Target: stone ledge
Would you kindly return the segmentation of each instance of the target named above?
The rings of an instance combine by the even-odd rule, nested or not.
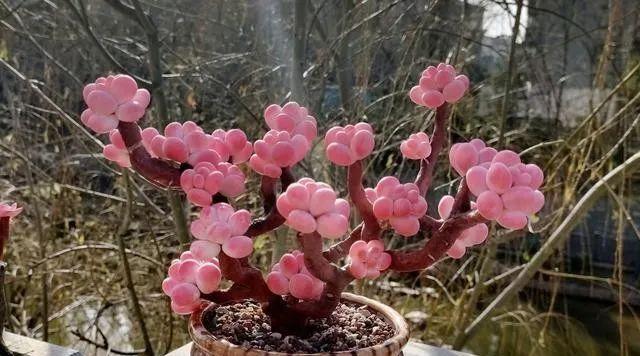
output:
[[[415,342],[409,342],[403,351],[404,356],[474,356],[467,353],[459,352]],[[191,342],[167,354],[166,356],[189,356],[191,348]]]
[[[4,332],[3,337],[5,344],[11,352],[27,355],[40,356],[44,355],[49,356],[82,356],[82,354],[75,350],[51,344],[45,342],[19,335],[8,332]]]

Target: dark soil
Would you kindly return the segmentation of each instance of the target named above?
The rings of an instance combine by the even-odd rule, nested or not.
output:
[[[259,304],[253,301],[245,301],[239,303],[221,306],[203,315],[203,324],[214,336],[225,339],[234,344],[247,348],[290,353],[308,353],[348,351],[383,343],[394,335],[394,329],[388,322],[367,307],[350,303],[341,303],[329,318],[313,320],[309,322],[307,337],[285,336],[276,332],[272,332],[268,317],[264,314]]]

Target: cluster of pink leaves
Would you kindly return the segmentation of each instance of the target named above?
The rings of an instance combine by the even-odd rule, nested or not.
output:
[[[212,196],[218,193],[228,197],[233,197],[237,196],[245,191],[245,174],[235,165],[247,161],[252,152],[252,146],[243,131],[236,129],[226,131],[219,129],[210,134],[206,134],[203,129],[193,122],[188,121],[183,124],[177,122],[173,122],[167,125],[162,136],[155,128],[150,127],[143,130],[141,134],[144,146],[152,157],[156,157],[181,163],[189,163],[194,168],[185,170],[181,176],[180,185],[187,195],[187,199],[195,205],[204,207],[210,205],[212,201]]]
[[[5,217],[13,218],[14,217],[21,213],[23,209],[22,207],[18,207],[16,203],[10,204],[4,203],[0,203],[0,218]]]
[[[81,121],[87,126],[97,133],[101,134],[110,132],[111,130],[116,129],[120,121],[127,122],[135,122],[144,116],[145,111],[150,102],[150,93],[145,89],[139,89],[134,79],[126,75],[114,75],[116,76],[100,77],[94,82],[85,86],[83,90],[83,96],[88,108],[81,115]]]
[[[219,193],[227,197],[235,197],[241,194],[245,191],[245,175],[239,167],[231,163],[223,162],[216,164],[208,162],[198,162],[194,168],[185,170],[181,175],[180,182],[181,187],[186,194],[189,201],[198,206],[205,207],[211,205],[213,195]]]
[[[121,167],[126,168],[131,167],[131,164],[128,151],[125,144],[123,139],[120,133],[116,128],[109,133],[110,144],[105,145],[103,148],[103,154],[105,158],[116,163]]]
[[[524,228],[528,222],[528,217],[538,212],[544,204],[544,195],[538,189],[543,183],[543,172],[536,164],[523,164],[518,154],[509,150],[498,151],[485,145],[482,140],[475,139],[467,143],[457,143],[451,147],[449,155],[451,165],[460,175],[464,177],[471,193],[476,196],[476,203],[478,211],[485,219],[497,221],[503,227],[516,230]]]
[[[388,176],[381,179],[378,183],[375,189],[367,188],[366,193],[368,199],[373,205],[373,213],[380,222],[388,222],[395,232],[403,236],[408,237],[415,235],[419,231],[420,227],[419,219],[427,213],[427,203],[424,197],[420,194],[419,189],[414,183],[400,183],[398,179],[392,176]]]
[[[431,66],[427,67],[422,73],[419,81],[419,85],[412,88],[409,93],[411,100],[418,105],[434,109],[444,104],[445,102],[453,104],[461,99],[469,86],[469,79],[464,75],[455,75],[457,74],[453,66],[441,62],[437,67]]]
[[[348,269],[354,278],[359,279],[365,278],[374,279],[380,276],[381,272],[387,269],[392,264],[391,256],[385,252],[383,241],[375,239],[368,242],[361,240],[356,241],[351,245],[348,256],[349,256],[349,262]]]
[[[322,182],[316,182],[310,178],[302,178],[297,182],[289,185],[287,189],[278,197],[276,205],[279,212],[286,220],[285,224],[298,232],[307,234],[316,231],[323,237],[333,239],[343,236],[349,228],[350,205],[346,200],[339,198],[331,186]]]
[[[226,203],[218,203],[202,209],[198,218],[191,223],[190,230],[192,234],[197,240],[191,244],[190,250],[193,255],[202,258],[212,258],[217,256],[221,250],[227,255],[233,258],[241,258],[249,256],[253,250],[253,243],[250,237],[244,236],[251,224],[251,214],[245,209],[235,211],[233,207]]]
[[[279,261],[272,267],[272,271],[267,275],[266,280],[267,286],[274,294],[281,295],[291,295],[296,298],[306,300],[319,298],[324,288],[324,282],[313,276],[308,270],[304,262],[304,254],[297,250],[283,255]]]
[[[253,170],[260,174],[274,178],[279,178],[282,173],[282,168],[290,167],[303,159],[311,147],[311,143],[317,135],[317,124],[315,118],[310,115],[307,109],[294,102],[290,102],[281,107],[273,103],[265,109],[264,115],[267,125],[271,128],[262,139],[254,142],[254,153],[250,159],[249,164]]]
[[[466,248],[483,243],[488,238],[488,226],[483,223],[474,225],[470,228],[464,230],[447,252],[450,257],[457,259],[462,257],[466,253]],[[441,199],[438,205],[438,212],[441,219],[445,220],[450,216],[455,200],[453,196],[449,195],[445,195]],[[475,208],[475,203],[472,203],[472,208]]]
[[[168,277],[162,282],[162,291],[171,298],[171,307],[174,312],[181,315],[186,315],[190,314],[199,306],[201,293],[212,293],[218,289],[222,276],[217,258],[202,258],[195,256],[192,252],[184,251],[179,259],[173,260],[168,270]]]
[[[400,149],[402,154],[405,158],[413,160],[422,160],[427,158],[431,153],[431,144],[429,138],[427,134],[422,132],[411,134],[408,139],[401,142]]]
[[[219,129],[210,134],[206,134],[202,128],[192,121],[188,121],[184,123],[174,122],[167,125],[164,130],[164,135],[160,134],[154,127],[145,128],[142,132],[143,143],[151,156],[183,163],[188,163],[193,166],[200,162],[208,162],[215,163],[231,161],[237,165],[248,160],[252,152],[251,144],[243,131],[236,129],[226,131]]]
[[[354,125],[348,125],[344,127],[335,126],[328,130],[325,136],[324,143],[327,158],[336,165],[343,166],[348,166],[359,160],[363,159],[370,155],[373,150],[375,144],[373,130],[368,123],[361,122]]]

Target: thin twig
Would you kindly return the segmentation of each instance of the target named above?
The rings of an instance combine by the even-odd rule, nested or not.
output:
[[[121,223],[116,233],[118,242],[118,248],[122,262],[123,272],[125,276],[126,285],[133,308],[135,316],[138,322],[145,345],[145,349],[144,353],[149,356],[153,356],[154,354],[148,331],[136,291],[128,259],[125,245],[124,236],[129,228],[133,198],[133,194],[130,186],[128,172],[123,170],[122,178],[126,193],[127,201],[123,206],[121,213]]]

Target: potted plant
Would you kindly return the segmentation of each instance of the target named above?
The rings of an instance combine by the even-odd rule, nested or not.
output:
[[[438,216],[428,215],[426,198],[441,151],[447,146],[449,110],[468,90],[469,80],[448,64],[428,67],[408,95],[414,103],[435,111],[432,134],[414,133],[401,143],[400,150],[405,159],[416,160],[420,166],[415,182],[403,183],[393,176],[382,177],[372,189],[363,187],[364,161],[375,150],[374,128],[366,122],[328,129],[324,137],[324,151],[328,160],[347,169],[347,197],[341,197],[330,185],[305,177],[295,177],[295,167],[309,152],[317,135],[317,122],[307,109],[294,102],[266,107],[264,116],[269,132],[251,144],[243,131],[217,129],[209,135],[194,122],[170,123],[162,133],[152,127],[141,129],[138,124],[150,102],[150,94],[126,74],[100,78],[85,87],[83,95],[88,108],[81,115],[82,122],[99,134],[109,134],[110,143],[104,147],[104,156],[123,167],[130,167],[159,188],[183,190],[188,201],[200,209],[199,216],[189,227],[195,239],[183,254],[172,262],[161,288],[170,298],[173,312],[190,316],[189,330],[194,342],[192,354],[203,355],[324,354],[351,355],[356,354],[397,355],[408,340],[408,328],[401,316],[388,307],[367,298],[344,293],[345,288],[356,279],[372,279],[387,271],[406,272],[425,269],[446,256],[460,258],[468,247],[485,242],[490,221],[509,229],[524,229],[530,217],[542,208],[545,196],[539,191],[544,175],[537,165],[523,163],[516,152],[488,147],[479,139],[456,143],[449,150],[450,165],[461,176],[455,196],[444,196],[437,205]],[[298,249],[287,253],[268,271],[261,271],[249,262],[254,238],[285,225],[296,232]],[[261,176],[262,216],[257,217],[229,200],[244,192],[248,168]],[[396,250],[387,248],[382,238],[385,231],[407,237],[418,236],[426,240],[419,248]],[[220,291],[221,280],[231,281],[231,287]],[[333,242],[326,249],[325,240]]]

